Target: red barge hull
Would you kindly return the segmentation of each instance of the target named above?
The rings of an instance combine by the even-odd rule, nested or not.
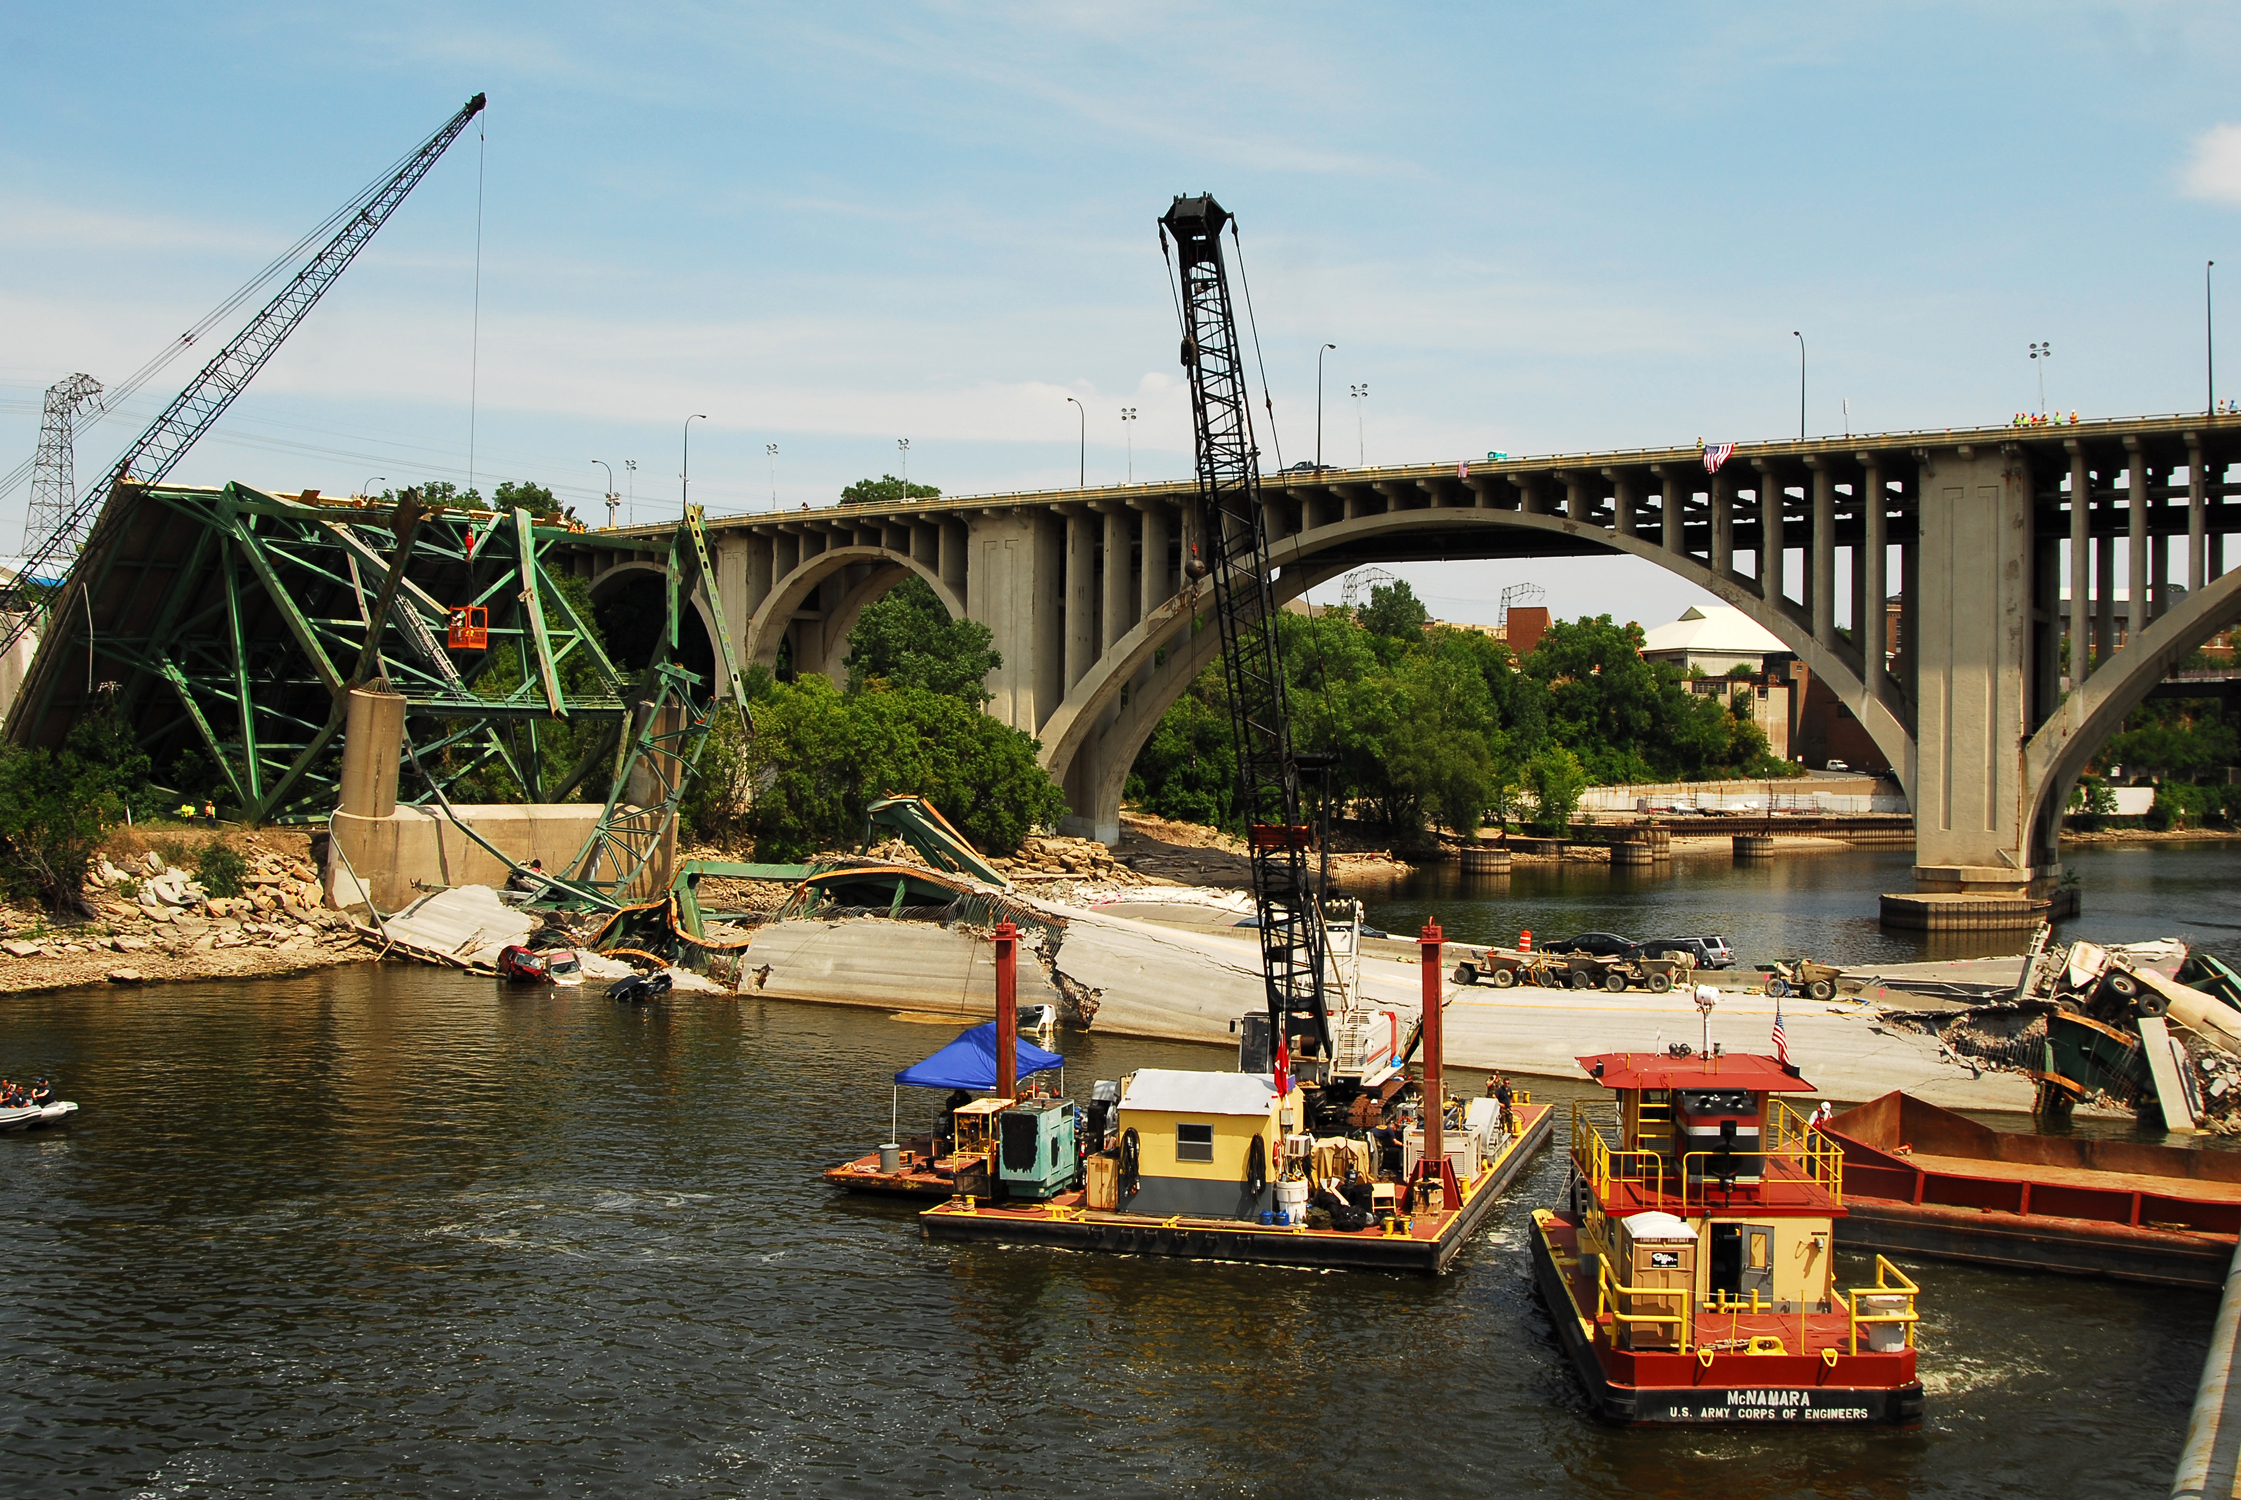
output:
[[[1601,1420],[1620,1425],[1765,1424],[1913,1426],[1922,1420],[1925,1399],[1912,1348],[1890,1353],[1838,1353],[1833,1362],[1817,1354],[1754,1354],[1739,1352],[1627,1352],[1594,1337],[1594,1320],[1583,1313],[1575,1291],[1581,1285],[1557,1262],[1577,1228],[1568,1215],[1538,1211],[1530,1238],[1537,1287],[1550,1313],[1558,1340]],[[1767,1330],[1798,1327],[1796,1315],[1764,1318]],[[1746,1337],[1756,1329],[1747,1315],[1735,1332]]]
[[[2241,1154],[1997,1131],[1898,1092],[1833,1117],[1824,1128],[1845,1153],[1844,1186],[1848,1215],[1835,1225],[1841,1244],[2009,1268],[2100,1276],[2149,1284],[2215,1288],[2224,1284],[2241,1230]]]

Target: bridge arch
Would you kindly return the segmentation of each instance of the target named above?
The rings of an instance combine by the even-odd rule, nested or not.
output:
[[[773,667],[797,612],[829,580],[851,568],[868,565],[871,571],[844,591],[841,600],[819,626],[815,643],[797,642],[796,669],[823,671],[841,681],[846,676],[841,665],[846,639],[865,607],[893,589],[910,572],[925,580],[952,619],[965,618],[964,600],[929,565],[902,552],[882,546],[849,545],[826,549],[807,558],[774,583],[770,593],[753,612],[745,629],[744,660]]]
[[[664,563],[633,559],[602,569],[589,583],[587,588],[610,644],[610,658],[624,674],[636,673],[651,658],[653,643],[666,621],[666,603],[662,603],[670,572]],[[697,640],[683,630],[679,650],[680,665],[708,676],[718,694],[730,691],[715,644],[717,624],[703,588],[697,587],[688,595],[692,618],[698,622],[701,634]],[[651,594],[653,603],[619,616],[615,607],[624,595],[640,591]]]
[[[1438,507],[1371,514],[1318,526],[1271,542],[1279,605],[1363,562],[1426,560],[1453,554],[1455,533],[1483,529],[1534,532],[1549,539],[1551,553],[1639,556],[1737,607],[1783,643],[1849,707],[1890,763],[1911,799],[1916,767],[1914,738],[1891,704],[1870,692],[1850,660],[1824,644],[1788,609],[1737,579],[1723,577],[1693,556],[1565,517],[1490,509]],[[1080,804],[1073,811],[1101,837],[1117,830],[1120,789],[1136,756],[1161,717],[1214,657],[1217,632],[1198,630],[1147,679],[1137,681],[1162,646],[1174,647],[1177,628],[1207,602],[1200,584],[1174,596],[1103,653],[1042,728],[1042,762]],[[1427,544],[1412,558],[1411,539]]]
[[[2180,604],[2131,637],[2081,683],[2031,738],[2025,748],[2023,785],[2035,864],[2057,864],[2060,821],[2071,792],[2085,767],[2175,665],[2241,617],[2241,572],[2229,573],[2188,594]]]

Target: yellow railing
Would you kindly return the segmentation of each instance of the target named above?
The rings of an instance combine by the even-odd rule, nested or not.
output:
[[[1598,1259],[1598,1297],[1596,1317],[1599,1322],[1606,1315],[1621,1325],[1656,1325],[1670,1327],[1675,1348],[1685,1347],[1687,1302],[1693,1291],[1685,1287],[1663,1288],[1634,1287],[1619,1282],[1612,1271],[1609,1256]],[[1677,1306],[1677,1311],[1663,1313],[1638,1313],[1621,1310],[1636,1304],[1621,1299],[1646,1298]]]
[[[1575,1100],[1572,1112],[1572,1155],[1574,1164],[1599,1202],[1613,1183],[1649,1184],[1654,1195],[1663,1197],[1668,1163],[1660,1152],[1614,1150],[1588,1115],[1586,1103]]]
[[[1911,1349],[1914,1345],[1915,1324],[1920,1320],[1914,1303],[1920,1289],[1881,1254],[1876,1256],[1876,1278],[1874,1286],[1849,1289],[1843,1296],[1849,1317],[1850,1353],[1859,1353],[1859,1333],[1862,1325],[1901,1325],[1904,1330],[1904,1346]],[[1881,1312],[1860,1312],[1861,1297],[1904,1298],[1904,1310]]]

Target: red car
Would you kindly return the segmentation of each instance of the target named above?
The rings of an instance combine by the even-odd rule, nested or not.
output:
[[[565,948],[536,951],[522,945],[510,945],[501,951],[497,964],[498,978],[508,981],[537,984],[580,985],[582,981],[581,964],[574,950]]]

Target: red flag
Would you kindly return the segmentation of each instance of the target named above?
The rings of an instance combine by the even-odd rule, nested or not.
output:
[[[1274,1053],[1274,1084],[1279,1100],[1290,1092],[1289,1076],[1290,1066],[1287,1039],[1279,1030]]]

